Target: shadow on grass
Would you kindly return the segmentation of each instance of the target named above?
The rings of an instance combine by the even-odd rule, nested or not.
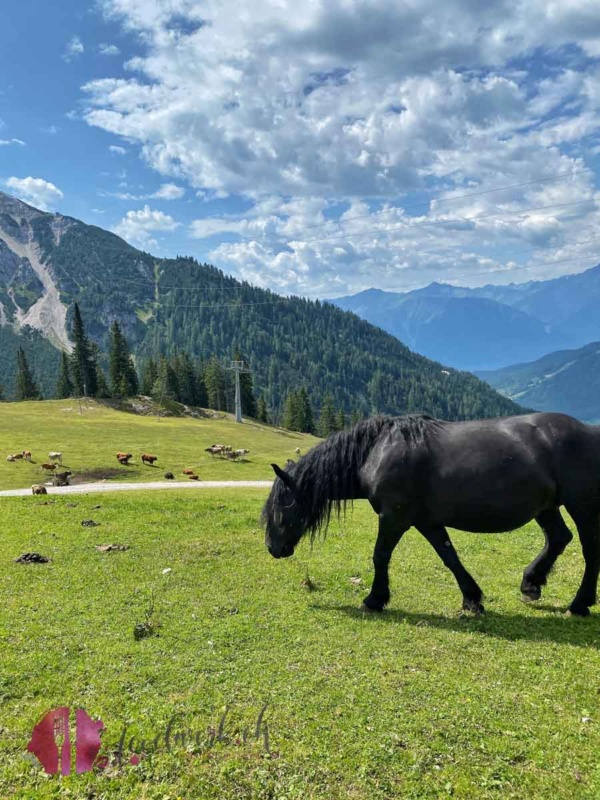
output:
[[[600,614],[592,612],[591,616],[584,618],[566,616],[566,610],[548,606],[537,606],[538,611],[553,611],[552,617],[517,614],[501,614],[487,610],[484,616],[478,617],[466,614],[452,617],[426,613],[417,613],[394,609],[387,609],[380,613],[370,613],[362,611],[357,606],[343,605],[328,605],[315,603],[310,605],[312,609],[323,612],[341,612],[351,617],[364,619],[373,624],[408,624],[417,627],[429,627],[450,631],[474,633],[512,641],[524,640],[533,641],[549,641],[561,644],[600,649]]]

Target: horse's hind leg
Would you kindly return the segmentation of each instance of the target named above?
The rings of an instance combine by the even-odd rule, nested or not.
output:
[[[548,509],[535,518],[545,534],[545,544],[541,552],[525,569],[521,586],[521,590],[524,601],[529,602],[540,600],[543,586],[547,583],[547,578],[557,559],[563,552],[574,536],[565,523],[558,509]]]
[[[569,608],[569,612],[574,615],[589,616],[589,607],[595,604],[597,600],[597,587],[600,570],[600,520],[598,512],[580,515],[570,511],[576,523],[585,563],[585,569],[582,581],[579,589]]]
[[[463,595],[463,609],[479,614],[485,612],[482,603],[483,593],[474,579],[462,564],[445,528],[441,526],[424,527],[416,526],[419,531],[433,547],[445,565],[453,574]]]

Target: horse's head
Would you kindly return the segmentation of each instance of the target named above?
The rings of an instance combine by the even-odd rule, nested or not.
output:
[[[266,526],[265,543],[271,555],[276,558],[285,558],[293,555],[295,547],[307,529],[307,523],[302,509],[301,494],[292,474],[282,469],[276,463],[271,465],[277,477],[263,511],[263,520]]]

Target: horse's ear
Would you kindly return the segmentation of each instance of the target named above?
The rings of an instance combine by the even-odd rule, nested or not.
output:
[[[271,465],[277,477],[279,477],[286,485],[289,489],[293,491],[295,487],[294,481],[291,476],[278,466],[277,464],[273,463]]]

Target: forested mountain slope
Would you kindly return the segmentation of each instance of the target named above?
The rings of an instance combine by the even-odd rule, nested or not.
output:
[[[445,369],[439,364],[412,352],[391,335],[332,305],[298,298],[283,298],[228,277],[213,267],[188,258],[158,259],[132,247],[113,234],[68,217],[41,212],[0,192],[0,330],[21,335],[28,325],[42,334],[29,344],[36,376],[49,365],[47,346],[66,347],[73,301],[78,302],[90,336],[105,351],[110,324],[116,319],[122,326],[139,364],[148,358],[183,350],[200,360],[214,355],[227,360],[238,349],[252,366],[256,392],[263,394],[270,408],[278,411],[287,392],[305,384],[313,403],[318,407],[329,392],[337,405],[348,411],[399,413],[420,411],[450,419],[517,413],[519,407],[470,374]],[[0,353],[0,383],[10,386],[14,364],[8,353]],[[52,391],[51,380],[39,378],[46,395]]]

